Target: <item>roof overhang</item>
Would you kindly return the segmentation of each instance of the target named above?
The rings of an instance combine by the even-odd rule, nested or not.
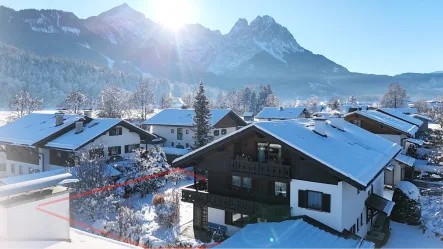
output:
[[[377,212],[385,213],[389,217],[395,204],[395,202],[393,202],[382,197],[376,194],[372,193],[366,200],[365,203],[367,207]]]

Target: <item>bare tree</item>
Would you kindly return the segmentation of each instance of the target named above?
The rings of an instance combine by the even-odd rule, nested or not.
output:
[[[340,100],[337,98],[335,97],[328,101],[327,105],[330,111],[339,111],[341,106]]]
[[[9,104],[9,109],[14,112],[12,119],[16,118],[20,118],[37,110],[39,110],[43,109],[43,100],[39,98],[34,97],[27,91],[20,91],[20,92],[16,94]]]
[[[112,86],[111,87],[107,87],[102,90],[99,95],[99,99],[98,108],[100,111],[98,115],[99,117],[112,118],[122,118],[126,114],[127,114],[129,110],[129,106],[130,92],[118,87]]]
[[[414,108],[416,108],[418,112],[418,113],[422,114],[427,115],[431,109],[431,106],[427,103],[425,99],[422,99],[415,101],[413,105],[414,105]]]
[[[84,93],[78,90],[75,90],[68,93],[65,100],[64,101],[60,106],[60,107],[64,108],[73,113],[79,113],[82,109],[86,108],[88,103],[88,99]]]
[[[186,105],[188,107],[192,107],[193,105],[194,100],[195,96],[193,93],[189,92],[182,94],[181,99],[184,105]]]
[[[161,98],[161,109],[170,108],[173,106],[173,98],[171,92],[170,92],[166,94],[164,94]]]
[[[390,108],[400,108],[406,106],[407,101],[409,98],[408,96],[405,88],[403,88],[401,84],[397,82],[391,84],[390,85],[386,93],[382,95],[379,102],[381,107]]]
[[[152,110],[153,106],[155,103],[155,98],[151,83],[149,81],[145,80],[138,86],[138,87],[133,95],[133,103],[136,107],[141,113],[141,115],[142,119],[146,119],[148,113],[149,114]]]
[[[357,97],[356,99],[355,95],[351,95],[348,99],[348,104],[356,105],[357,103]]]
[[[315,114],[313,113],[318,112],[319,103],[320,101],[318,96],[313,95],[307,99],[305,103],[306,108],[310,115]]]

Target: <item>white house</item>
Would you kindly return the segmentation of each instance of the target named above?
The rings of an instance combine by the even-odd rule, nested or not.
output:
[[[140,148],[140,143],[151,143],[155,136],[123,120],[117,119],[93,119],[86,116],[57,113],[58,114],[30,114],[10,123],[0,127],[0,142],[1,146],[0,159],[0,177],[28,174],[52,170],[72,165],[72,160],[79,151],[89,151],[101,154],[106,157],[118,155],[127,156],[136,148]]]
[[[193,146],[195,142],[193,138],[194,133],[191,129],[194,123],[193,118],[196,112],[192,109],[165,109],[160,112],[143,123],[143,127],[151,133],[155,134],[163,138],[165,147],[176,147],[189,148]],[[237,130],[238,126],[239,127],[248,125],[243,119],[230,109],[212,109],[211,114],[212,116],[210,122],[213,128],[211,132],[216,140]]]
[[[207,182],[199,181],[182,189],[182,201],[194,203],[194,226],[204,228],[206,219],[208,227],[224,227],[227,235],[233,235],[250,221],[263,222],[278,221],[288,217],[307,216],[338,232],[348,231],[363,238],[370,229],[374,221],[374,213],[384,213],[389,216],[394,204],[383,198],[383,190],[384,172],[401,150],[400,146],[345,121],[341,118],[333,118],[329,121],[323,118],[318,118],[313,121],[305,119],[254,123],[223,138],[176,159],[173,166],[194,165],[196,172],[206,171]]]
[[[264,121],[283,120],[287,120],[294,119],[303,118],[307,117],[307,111],[305,107],[264,107],[263,110],[258,113],[254,118],[255,121]]]

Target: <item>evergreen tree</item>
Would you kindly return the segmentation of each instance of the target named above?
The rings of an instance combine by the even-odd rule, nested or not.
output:
[[[356,105],[357,103],[357,97],[356,99],[355,95],[351,95],[348,99],[348,104]]]
[[[331,99],[327,104],[328,107],[330,111],[339,111],[341,106],[340,100],[337,98],[335,97]]]
[[[198,91],[194,101],[195,114],[193,120],[194,120],[194,124],[192,129],[194,133],[193,139],[195,140],[195,148],[201,147],[207,144],[212,141],[213,137],[211,133],[210,133],[212,128],[210,121],[212,116],[209,107],[209,100],[205,94],[205,90],[203,80],[200,80],[200,83]]]

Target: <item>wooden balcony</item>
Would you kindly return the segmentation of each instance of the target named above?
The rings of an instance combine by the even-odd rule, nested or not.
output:
[[[281,220],[285,217],[290,217],[290,209],[289,205],[272,205],[246,200],[242,199],[223,196],[219,195],[211,194],[205,191],[196,191],[193,185],[183,188],[182,189],[182,201],[201,205],[224,210],[232,211],[244,214],[250,215],[275,221]]]
[[[239,159],[232,159],[228,161],[232,172],[238,172],[251,174],[265,176],[280,178],[290,179],[291,175],[290,174],[291,166],[288,166],[276,163],[265,163],[255,162]]]

